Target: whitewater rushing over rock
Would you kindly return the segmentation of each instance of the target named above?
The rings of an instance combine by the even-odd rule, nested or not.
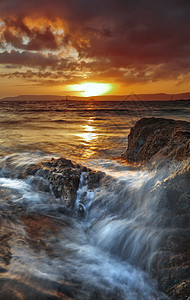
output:
[[[187,295],[189,272],[188,256],[189,242],[188,238],[189,230],[189,205],[190,193],[188,160],[178,164],[172,161],[169,167],[150,169],[112,161],[96,161],[99,167],[84,166],[63,158],[42,157],[36,154],[28,153],[14,154],[1,158],[0,187],[1,196],[0,203],[0,299],[74,299],[85,300],[90,299],[141,300],[168,299],[164,292],[179,299],[184,299],[183,294]]]
[[[146,223],[142,228],[142,209],[138,208],[137,202],[131,207],[133,200],[130,195],[134,191],[142,189],[146,180],[152,175],[142,172],[129,172],[127,180],[122,180],[108,176],[100,172],[94,172],[87,168],[73,164],[69,175],[74,181],[75,168],[80,171],[78,186],[76,190],[76,206],[68,205],[68,197],[66,203],[60,195],[55,196],[52,175],[54,171],[48,173],[47,165],[54,164],[54,168],[68,167],[72,162],[65,160],[48,160],[44,164],[34,163],[26,164],[26,160],[17,155],[13,155],[1,160],[1,176],[0,180],[1,198],[1,238],[0,267],[1,276],[0,283],[0,299],[52,299],[101,299],[166,299],[162,293],[157,291],[156,284],[141,267],[148,262],[144,259],[149,248],[154,246],[147,243],[154,234]],[[92,177],[97,179],[94,187],[90,181]],[[45,173],[39,171],[46,164]],[[143,232],[147,235],[144,241]],[[26,175],[31,173],[33,169],[33,175]],[[97,187],[98,177],[100,182]],[[43,178],[46,173],[47,179]],[[138,212],[135,218],[135,211]]]

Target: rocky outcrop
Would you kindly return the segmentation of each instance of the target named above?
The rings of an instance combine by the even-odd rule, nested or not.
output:
[[[150,269],[151,275],[157,279],[159,284],[160,289],[167,293],[172,299],[187,299],[190,294],[190,216],[190,172],[180,174],[166,180],[160,185],[160,190],[162,190],[163,196],[162,203],[165,209],[165,216],[163,215],[162,225],[163,227],[163,235],[157,248],[157,251],[152,261]]]
[[[128,137],[128,147],[121,157],[131,162],[140,163],[140,165],[153,170],[159,169],[164,179],[160,186],[164,198],[162,202],[165,208],[168,213],[162,221],[163,228],[165,228],[165,232],[157,248],[157,252],[151,262],[150,272],[158,281],[160,289],[167,293],[171,298],[183,300],[190,299],[190,214],[190,123],[188,122],[157,118],[143,118],[137,122],[131,131]],[[171,171],[167,172],[168,168]]]
[[[176,160],[181,161],[190,158],[190,123],[183,121],[177,121],[169,119],[157,118],[144,118],[139,120],[131,130],[128,139],[128,146],[126,150],[122,155],[122,158],[126,159],[131,162],[147,162],[151,160],[154,161],[158,160],[166,162],[167,158],[171,163],[171,160]]]
[[[32,164],[21,173],[19,177],[25,178],[28,176],[35,175],[36,185],[39,190],[47,191],[49,188],[49,184],[56,198],[60,198],[62,200],[63,206],[66,210],[71,212],[74,208],[78,189],[81,177],[81,174],[84,174],[88,185],[88,188],[92,190],[98,186],[101,179],[105,174],[101,172],[92,171],[92,170],[86,167],[76,163],[74,163],[70,160],[63,158],[56,159],[52,158],[51,160],[43,161],[38,164]],[[40,181],[40,178],[45,179]]]

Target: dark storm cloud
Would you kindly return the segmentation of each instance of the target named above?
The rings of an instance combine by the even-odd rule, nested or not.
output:
[[[53,66],[56,67],[58,63],[58,62],[55,56],[51,55],[45,56],[41,53],[35,53],[26,51],[22,52],[22,53],[18,51],[13,50],[9,52],[7,51],[2,52],[4,53],[0,53],[0,64],[4,64],[21,66],[38,67],[43,68],[43,69],[49,66]]]
[[[49,72],[41,72],[43,71],[34,72],[30,70],[26,70],[28,71],[22,72],[16,71],[16,72],[0,74],[0,77],[3,78],[20,78],[33,81],[36,82],[36,81],[45,82],[50,81],[55,84],[59,84],[59,83],[64,81],[65,80],[72,80],[71,75],[72,74],[67,75],[65,72],[59,71],[53,72],[55,73]]]
[[[21,54],[15,53],[10,53],[10,57],[17,57],[17,64],[31,66],[31,56],[35,57],[36,66],[43,67],[47,64],[53,68],[65,66],[61,58],[45,57],[40,51],[48,50],[50,51],[63,49],[70,46],[77,50],[79,57],[83,62],[78,67],[79,59],[73,67],[76,72],[82,69],[86,71],[90,70],[90,64],[87,59],[92,61],[91,70],[96,72],[95,77],[100,78],[113,78],[119,81],[155,81],[164,78],[178,78],[179,75],[187,73],[190,62],[190,30],[189,25],[190,1],[182,0],[161,0],[157,1],[145,0],[71,0],[67,1],[57,0],[32,0],[28,1],[14,0],[0,0],[0,17],[3,21],[5,28],[2,34],[3,41],[17,49],[39,52],[30,54],[25,51]],[[33,18],[35,23],[36,18],[44,18],[48,24],[42,29],[38,26],[32,28],[24,22],[27,17]],[[59,31],[54,31],[49,23],[56,22],[57,18],[63,23],[64,33],[60,36]],[[0,57],[0,62],[5,61],[8,54],[4,52]],[[7,64],[14,64],[14,58],[12,62],[7,60]],[[28,43],[24,42],[23,38],[28,38]]]
[[[23,18],[20,17],[16,19],[8,19],[6,18],[4,22],[6,26],[4,31],[2,35],[2,39],[5,43],[10,44],[16,48],[18,49],[33,50],[37,51],[42,50],[55,50],[59,49],[59,44],[56,38],[56,36],[52,31],[51,27],[47,24],[43,30],[39,27],[34,28],[30,29],[24,22]],[[24,42],[24,38],[28,39],[27,43]]]
[[[11,33],[8,29],[5,30],[4,35],[4,39],[6,43],[10,44],[16,48],[20,49],[33,50],[37,51],[42,50],[55,50],[59,49],[59,46],[56,41],[56,38],[49,28],[46,28],[44,32],[40,32],[39,30],[32,31],[27,37],[31,37],[29,41],[26,45],[23,43],[23,39],[22,35],[19,36]]]
[[[26,51],[21,52],[13,50],[9,52],[7,51],[0,53],[0,64],[7,65],[19,66],[20,67],[24,66],[33,68],[37,67],[43,69],[49,68],[52,70],[64,70],[62,69],[74,71],[75,70],[79,67],[76,62],[73,61],[68,59],[60,58],[55,55],[50,54],[46,55],[42,54],[43,53]]]

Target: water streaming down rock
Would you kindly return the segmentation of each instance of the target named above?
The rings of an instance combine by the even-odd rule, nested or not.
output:
[[[153,256],[151,272],[158,280],[162,289],[171,295],[180,299],[187,299],[190,295],[190,266],[189,262],[190,242],[189,238],[190,224],[190,131],[190,122],[170,120],[172,119],[143,118],[137,122],[131,130],[127,149],[122,156],[130,161],[134,161],[146,166],[149,170],[160,171],[161,179],[159,182],[162,195],[161,207],[165,207],[165,216],[162,218],[166,231],[165,235],[161,238],[157,251]]]
[[[187,280],[189,276],[188,251],[189,247],[188,243],[189,227],[188,209],[183,212],[177,209],[178,205],[173,198],[168,197],[167,193],[168,189],[163,181],[168,177],[163,178],[163,172],[150,174],[148,179],[144,173],[144,182],[138,182],[138,173],[136,173],[137,177],[130,180],[130,174],[125,178],[129,178],[124,182],[117,179],[114,185],[112,181],[108,183],[106,188],[101,187],[101,191],[97,192],[91,213],[92,227],[92,233],[96,245],[108,252],[137,267],[139,267],[147,271],[157,278],[162,289],[166,291],[173,287],[174,285]],[[99,212],[99,218],[96,217]]]
[[[122,246],[119,251],[119,244],[121,231],[115,223],[117,218],[124,222],[119,213],[121,206],[113,204],[113,199],[107,199],[110,194],[108,187],[107,196],[105,198],[106,184],[110,184],[117,194],[118,192],[115,180],[99,172],[92,172],[91,176],[99,175],[102,179],[101,187],[105,186],[102,192],[102,198],[100,202],[100,186],[89,189],[88,184],[89,168],[81,173],[76,194],[76,205],[72,211],[74,216],[71,216],[71,209],[67,205],[68,214],[62,209],[64,200],[51,193],[51,187],[47,188],[48,179],[43,179],[37,170],[33,175],[25,175],[31,172],[31,166],[25,166],[24,174],[21,165],[17,165],[13,158],[5,158],[3,174],[9,174],[0,178],[0,188],[2,193],[1,206],[1,251],[0,262],[1,266],[0,293],[1,298],[26,299],[67,299],[73,298],[81,299],[165,299],[164,295],[157,291],[155,282],[151,280],[147,273],[139,269],[140,265],[132,266],[126,257],[122,256]],[[6,163],[6,159],[14,161],[14,176],[10,176],[11,172],[8,168],[5,173]],[[110,210],[113,205],[116,218],[110,218]],[[81,202],[88,214],[80,211]],[[44,184],[35,184],[42,179]],[[118,250],[113,252],[113,243]],[[103,206],[99,209],[97,214],[97,206]],[[78,208],[79,214],[74,213]],[[112,235],[112,244],[109,243]],[[117,206],[117,213],[114,206]],[[125,201],[124,197],[121,202]]]
[[[86,172],[82,172],[81,175],[77,193],[76,200],[76,204],[75,206],[79,214],[83,217],[87,217],[88,212],[91,206],[94,199],[94,192],[88,188],[88,176]]]
[[[65,159],[43,159],[35,156],[27,165],[27,156],[22,160],[22,155],[11,155],[1,160],[2,165],[0,182],[1,198],[1,234],[0,269],[1,275],[0,282],[1,298],[10,299],[99,299],[145,299],[167,299],[164,295],[157,290],[156,283],[149,277],[148,272],[158,279],[160,288],[173,295],[170,290],[182,282],[187,282],[189,274],[187,261],[188,239],[188,196],[190,192],[187,163],[180,163],[180,167],[173,162],[166,168],[156,170],[138,169],[128,166],[118,172],[118,165],[111,162],[112,170],[105,173],[95,171]],[[100,170],[105,171],[103,162]],[[179,182],[177,189],[173,188]]]

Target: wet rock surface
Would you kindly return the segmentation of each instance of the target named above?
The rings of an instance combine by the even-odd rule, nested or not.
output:
[[[21,271],[18,267],[19,264],[23,265],[24,267],[26,251],[30,248],[30,260],[36,253],[40,253],[42,261],[45,257],[49,257],[50,260],[55,259],[55,247],[54,246],[56,242],[56,237],[61,232],[63,224],[66,226],[66,223],[61,223],[55,219],[52,219],[46,216],[27,216],[27,215],[21,217],[19,221],[2,220],[0,221],[0,233],[1,248],[0,248],[0,299],[19,299],[27,300],[30,299],[65,299],[65,300],[74,299],[72,288],[66,281],[55,282],[54,280],[43,278],[43,276],[39,276],[36,280],[35,276],[33,275],[32,270],[36,268],[32,265],[25,270],[24,269]],[[24,270],[27,275],[22,282],[22,272]],[[54,239],[54,243],[51,243],[51,240]],[[37,268],[35,272],[38,273]],[[40,262],[37,263],[40,264]]]
[[[190,173],[189,172],[179,175],[177,175],[163,183],[162,187],[165,193],[164,201],[167,208],[168,213],[165,217],[165,220],[169,219],[166,227],[166,234],[163,240],[163,245],[159,248],[158,253],[155,257],[156,264],[151,266],[152,275],[158,279],[161,289],[167,292],[171,296],[177,299],[187,299],[190,295],[190,284],[189,280],[190,276]],[[168,234],[167,232],[168,227]]]
[[[24,171],[20,176],[24,178],[28,176],[35,176],[36,186],[44,191],[48,191],[49,187],[48,183],[50,182],[50,187],[56,198],[62,199],[63,209],[66,208],[65,212],[72,212],[74,208],[75,204],[81,176],[81,174],[85,174],[87,180],[88,188],[92,190],[98,186],[101,180],[105,175],[104,173],[100,172],[93,171],[86,167],[76,163],[74,163],[70,160],[63,158],[56,159],[52,158],[51,160],[44,161],[38,164],[33,164],[28,167]]]
[[[190,158],[190,123],[183,121],[176,121],[171,119],[157,118],[143,118],[137,122],[133,128],[132,128],[128,137],[128,146],[126,150],[121,156],[129,161],[134,162],[147,162],[151,159],[158,160],[166,159],[170,160],[179,160],[181,161]]]
[[[158,280],[160,289],[167,293],[172,299],[190,299],[190,123],[186,122],[167,119],[155,118],[143,118],[137,122],[131,131],[128,137],[128,146],[126,151],[122,154],[122,158],[126,159],[131,162],[140,163],[144,167],[150,170],[160,170],[160,173],[165,174],[166,178],[160,185],[160,190],[163,196],[162,204],[163,202],[166,216],[160,222],[165,229],[165,233],[162,238],[158,246],[157,252],[151,260],[150,271],[151,275]],[[167,172],[169,176],[166,176]]]

